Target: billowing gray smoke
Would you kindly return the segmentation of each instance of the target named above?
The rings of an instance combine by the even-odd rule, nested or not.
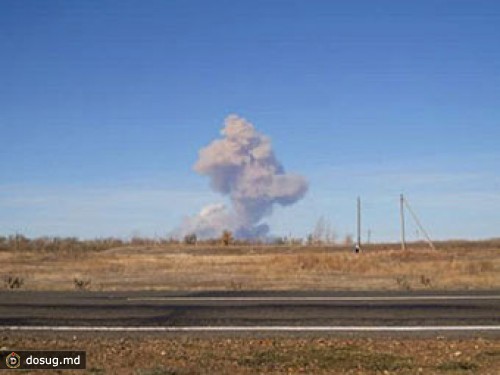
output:
[[[260,221],[266,216],[272,213],[273,204],[288,205],[292,204],[303,197],[307,190],[308,184],[302,176],[286,173],[283,167],[276,158],[273,152],[270,139],[256,131],[253,125],[244,119],[235,115],[231,115],[226,118],[224,127],[221,132],[223,139],[218,139],[199,151],[199,158],[194,167],[195,171],[210,178],[212,188],[216,191],[229,197],[232,205],[231,210],[222,204],[211,205],[205,208],[196,216],[187,218],[180,229],[179,234],[196,233],[199,238],[219,237],[223,230],[230,230],[239,238],[250,238],[263,237],[269,232],[269,227]]]

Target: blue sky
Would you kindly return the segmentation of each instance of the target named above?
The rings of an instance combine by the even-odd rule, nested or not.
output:
[[[340,236],[354,232],[356,195],[363,197],[365,231],[371,228],[373,240],[398,240],[398,194],[404,192],[432,236],[439,239],[499,237],[500,221],[500,19],[500,2],[491,1],[148,1],[25,1],[3,0],[0,9],[0,235],[19,231],[29,235],[96,236],[167,235],[185,216],[195,214],[203,205],[225,199],[210,191],[207,179],[191,171],[199,149],[218,136],[225,117],[232,112],[243,116],[271,138],[278,158],[288,170],[304,175],[311,185],[307,196],[293,207],[277,208],[268,221],[276,235],[306,236],[321,215],[329,220]]]

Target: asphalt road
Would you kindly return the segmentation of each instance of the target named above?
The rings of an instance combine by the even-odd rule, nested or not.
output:
[[[385,292],[213,292],[187,293],[149,292],[52,292],[6,291],[0,293],[0,330],[24,331],[49,330],[119,330],[152,331],[189,329],[194,330],[277,330],[359,331],[372,330],[430,330],[434,331],[461,330],[476,332],[485,331],[500,337],[500,291],[490,292],[407,292],[403,293]]]

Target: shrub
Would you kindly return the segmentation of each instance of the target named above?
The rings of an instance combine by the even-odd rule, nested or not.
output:
[[[20,276],[6,275],[4,278],[4,284],[5,288],[10,289],[18,289],[22,287],[24,283],[24,279]]]
[[[195,233],[191,233],[184,236],[184,243],[186,244],[193,245],[197,243],[197,237]]]
[[[230,231],[225,230],[222,235],[222,243],[226,246],[227,246],[231,243],[233,239],[232,234]]]
[[[80,290],[86,290],[90,289],[91,283],[91,279],[84,279],[74,278],[74,283],[75,289]]]

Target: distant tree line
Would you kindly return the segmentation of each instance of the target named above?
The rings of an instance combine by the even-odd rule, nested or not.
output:
[[[189,233],[180,240],[176,238],[149,238],[136,236],[126,240],[118,238],[81,239],[74,237],[47,237],[29,238],[21,234],[0,236],[0,251],[31,251],[54,252],[74,252],[99,251],[128,246],[139,246],[188,245],[226,246],[255,245],[291,245],[296,246],[309,245],[331,245],[336,244],[336,235],[331,226],[325,219],[320,217],[312,233],[308,235],[305,239],[289,236],[260,239],[236,239],[230,230],[224,230],[218,238],[200,240],[195,233]],[[346,236],[344,244],[352,244],[352,236]]]

